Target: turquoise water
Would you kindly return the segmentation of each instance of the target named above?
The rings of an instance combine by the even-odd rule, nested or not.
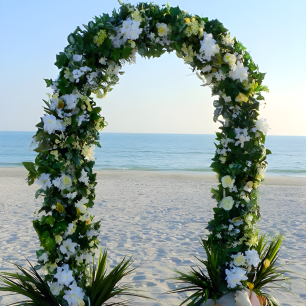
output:
[[[95,148],[96,164],[95,169],[147,170],[164,171],[200,171],[207,172],[211,171],[209,167],[211,163],[211,159],[214,155],[215,148],[213,143],[215,135],[166,134],[137,134],[115,133],[100,133],[101,140],[100,141],[102,148]],[[267,136],[266,147],[270,149],[273,154],[268,156],[268,164],[267,174],[273,175],[290,176],[301,176],[306,177],[306,137],[300,136]],[[36,154],[30,147],[31,139],[34,132],[0,132],[0,167],[22,167],[21,161],[34,161]]]

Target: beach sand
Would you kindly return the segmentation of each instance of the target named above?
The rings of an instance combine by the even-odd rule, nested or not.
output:
[[[124,281],[130,281],[147,291],[147,295],[154,297],[158,301],[151,301],[139,299],[133,301],[131,305],[156,305],[178,306],[186,296],[185,294],[164,294],[170,290],[176,288],[175,281],[168,279],[175,276],[174,269],[187,272],[190,265],[195,265],[194,256],[204,257],[204,253],[198,239],[207,233],[205,229],[207,223],[213,216],[213,207],[217,204],[211,197],[210,189],[218,184],[215,176],[202,173],[119,171],[98,171],[97,197],[92,212],[97,220],[101,220],[101,232],[100,239],[102,247],[107,247],[109,254],[109,263],[111,268],[124,257],[133,255],[136,264],[142,265]],[[306,275],[306,178],[278,177],[267,177],[265,182],[260,188],[261,194],[259,198],[262,215],[262,219],[258,224],[261,233],[276,234],[283,233],[285,237],[279,263],[295,262],[287,269]],[[34,195],[39,186],[35,184],[28,187],[25,181],[27,171],[20,168],[0,168],[0,271],[12,271],[11,260],[22,265],[26,263],[25,257],[36,264],[35,252],[39,247],[38,237],[32,226],[33,212],[40,208],[41,200],[36,200]],[[306,281],[294,275],[291,283],[284,284],[296,294],[275,291],[271,293],[279,300],[281,306],[301,306],[306,304]],[[0,306],[16,301],[14,297],[4,297],[0,296]]]

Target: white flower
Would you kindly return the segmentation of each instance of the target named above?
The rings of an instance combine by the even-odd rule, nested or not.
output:
[[[72,94],[67,94],[60,97],[66,102],[66,107],[64,108],[69,109],[74,109],[76,106],[78,97],[76,95]]]
[[[223,188],[233,188],[233,187],[235,180],[236,179],[233,179],[228,175],[223,177],[222,178],[221,180]]]
[[[165,36],[169,35],[168,34],[169,29],[168,28],[167,24],[163,23],[157,23],[156,26],[158,30],[158,34],[160,37]]]
[[[57,188],[61,190],[68,189],[72,186],[72,180],[70,176],[68,175],[62,174],[61,177],[59,177],[52,181],[52,184],[57,187]]]
[[[248,67],[244,67],[243,65],[244,64],[239,61],[237,61],[237,66],[234,67],[232,72],[231,70],[229,73],[229,77],[230,77],[234,80],[235,80],[239,79],[241,83],[242,82],[245,80],[248,80]]]
[[[107,62],[107,58],[105,57],[103,57],[99,59],[99,63],[105,65]]]
[[[241,217],[238,217],[234,218],[231,220],[235,226],[239,226],[243,224],[242,218]],[[240,206],[239,205],[239,204],[237,201],[238,206],[237,204],[236,207]]]
[[[155,37],[155,35],[152,31],[148,36],[150,39],[150,40],[154,41]]]
[[[90,161],[94,161],[95,160],[94,153],[95,146],[93,145],[90,147],[86,145],[83,147],[82,154],[86,157],[84,158]]]
[[[236,64],[236,56],[234,54],[226,53],[223,58],[223,59],[227,64],[228,62],[230,66],[232,66]]]
[[[48,187],[50,188],[52,185],[50,178],[50,174],[44,173],[42,173],[39,178],[35,181],[37,184],[42,186],[41,189],[46,190],[47,186]]]
[[[228,284],[228,288],[234,288],[238,285],[242,285],[241,280],[247,280],[246,271],[243,269],[239,267],[235,267],[230,270],[226,269],[225,271],[227,276],[226,276],[225,280],[226,279]]]
[[[228,196],[224,198],[219,202],[219,207],[223,208],[224,210],[228,210],[232,209],[233,205],[234,205],[234,201],[232,197],[230,196]]]
[[[215,39],[214,41],[212,33],[208,34],[205,31],[204,34],[204,39],[200,41],[201,47],[199,52],[200,54],[204,52],[204,59],[210,61],[212,56],[216,55],[219,51],[219,45],[217,45]]]
[[[76,69],[74,71],[73,69],[72,75],[73,73],[73,78],[76,79],[77,83],[79,80],[79,78],[84,74],[80,71],[82,70]]]
[[[81,213],[85,214],[84,213],[86,212],[87,208],[85,205],[89,203],[88,202],[89,200],[84,197],[82,197],[82,199],[77,202],[76,201],[75,207],[79,209]]]
[[[97,236],[98,236],[98,232],[92,229],[91,230],[86,232],[86,234],[88,237]]]
[[[223,164],[226,162],[226,157],[220,156],[222,157],[219,157],[220,162]]]
[[[77,247],[78,244],[73,242],[72,241],[69,237],[68,239],[63,241],[63,243],[60,247],[60,250],[62,254],[67,254],[68,258],[76,252],[75,247]]]
[[[70,290],[65,290],[65,295],[63,297],[68,303],[69,306],[77,306],[78,304],[78,297],[70,292],[72,291]]]
[[[234,43],[234,39],[231,38],[229,34],[225,35],[227,36],[222,37],[222,44],[227,45],[233,45]]]
[[[240,252],[235,255],[230,256],[234,259],[233,262],[235,266],[241,266],[245,265],[246,261],[245,257],[243,256],[241,252]]]
[[[44,253],[40,256],[39,256],[38,260],[41,261],[43,260],[45,264],[48,260],[48,252],[46,252]]]
[[[69,223],[67,229],[64,234],[64,237],[68,237],[66,236],[71,235],[75,232],[76,229],[76,226],[72,223]]]
[[[245,186],[244,189],[245,191],[250,192],[252,191],[253,186],[253,182],[252,181],[248,181]]]
[[[260,131],[265,135],[266,135],[270,128],[269,127],[268,122],[267,124],[267,119],[263,118],[260,118],[256,123],[256,128]]]
[[[243,190],[240,194],[240,198],[247,202],[248,204],[250,202],[250,198],[246,195],[244,191]]]
[[[66,286],[70,286],[69,285],[74,279],[72,275],[72,271],[70,269],[69,271],[69,266],[70,265],[66,264],[61,267],[58,267],[57,269],[57,273],[53,276],[58,279],[58,283]]]
[[[250,266],[252,265],[256,268],[258,265],[260,261],[259,255],[258,254],[256,250],[250,250],[245,252],[246,258],[246,260]]]
[[[64,285],[57,283],[59,282],[53,282],[55,283],[51,283],[49,287],[50,287],[50,290],[52,294],[56,296],[59,295],[61,290],[63,289]]]
[[[135,20],[131,20],[129,17],[127,20],[123,21],[122,25],[119,30],[119,32],[122,36],[123,34],[123,41],[125,42],[130,39],[135,40],[139,38],[139,36],[143,30],[144,29],[140,28],[140,22]]]
[[[74,193],[70,193],[66,194],[66,197],[70,199],[74,199],[77,195],[77,192],[72,192]]]
[[[236,291],[235,298],[235,302],[237,306],[252,306],[252,304],[249,298],[249,295],[247,291],[243,290],[238,290],[240,291]]]
[[[78,288],[77,284],[75,280],[69,287],[71,290],[71,294],[76,295],[77,297],[82,299],[84,296],[84,292],[79,286]]]
[[[86,66],[82,67],[80,67],[80,69],[83,73],[92,71],[92,69]]]
[[[48,134],[52,134],[53,133],[57,130],[60,131],[64,131],[64,129],[65,129],[61,123],[61,121],[57,119],[54,115],[46,115],[42,118],[43,120],[44,126],[44,130],[48,132]]]
[[[223,94],[222,97],[226,103],[233,101],[231,100],[233,99],[229,96],[225,96],[227,95]]]
[[[82,57],[82,55],[78,55],[77,54],[73,55],[73,61],[78,61],[76,62],[81,61]]]
[[[79,126],[81,125],[83,121],[89,121],[89,115],[87,114],[82,114],[84,115],[79,115],[77,118],[78,126]]]
[[[204,69],[203,67],[201,71],[204,73],[206,72],[210,72],[212,67],[210,66],[212,65],[208,65],[204,67]]]
[[[78,180],[80,181],[78,182],[83,182],[87,187],[89,184],[89,178],[87,173],[83,168],[81,172],[81,176]]]

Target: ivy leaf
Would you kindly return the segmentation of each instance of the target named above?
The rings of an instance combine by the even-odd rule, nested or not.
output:
[[[73,157],[72,155],[72,160],[74,161],[76,165],[81,166],[80,161],[81,161],[81,157],[79,156],[74,155]]]
[[[55,65],[60,69],[68,64],[69,60],[67,56],[64,52],[60,52],[57,56],[56,54],[56,60]]]
[[[124,59],[128,59],[128,58],[130,55],[133,49],[134,48],[128,47],[127,47],[123,49],[122,52],[122,56]]]
[[[52,79],[44,79],[46,83],[47,87],[50,87],[53,83]]]
[[[39,196],[43,191],[43,189],[38,189],[35,193],[35,198],[37,199]]]
[[[68,144],[75,142],[75,139],[73,137],[69,136],[66,141],[67,145]]]
[[[271,150],[267,149],[266,150],[266,155],[272,154]]]
[[[48,216],[42,216],[41,220],[41,224],[43,225],[47,223],[48,223],[53,226],[54,224],[55,218],[50,215]]]
[[[66,231],[67,227],[66,223],[63,221],[59,222],[56,222],[52,229],[51,228],[51,232],[55,234],[59,234]]]
[[[181,12],[180,8],[178,6],[176,7],[175,8],[173,7],[170,8],[170,13],[173,17],[177,17]]]
[[[30,172],[36,172],[35,166],[33,162],[22,162],[22,163],[26,169]]]
[[[213,120],[215,123],[218,119],[218,118],[220,115],[222,111],[223,107],[219,107],[215,109],[214,114]]]
[[[43,245],[46,250],[48,251],[52,251],[56,246],[56,244],[55,239],[54,239],[50,237],[49,237],[45,239],[44,244],[45,245]]]
[[[83,197],[87,197],[87,190],[86,186],[82,185],[84,186],[79,187],[78,190]]]

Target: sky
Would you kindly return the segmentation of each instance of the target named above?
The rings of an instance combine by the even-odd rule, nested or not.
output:
[[[43,79],[56,78],[59,72],[54,64],[56,54],[62,51],[67,44],[67,37],[76,27],[89,22],[93,16],[111,12],[114,8],[118,9],[120,5],[116,0],[63,0],[42,1],[32,0],[23,0],[7,1],[0,0],[0,94],[0,131],[33,131],[43,114],[42,99],[46,99],[48,90]],[[306,101],[305,94],[306,72],[306,0],[281,1],[277,0],[253,1],[238,0],[234,1],[222,0],[217,1],[197,0],[173,0],[168,3],[173,7],[178,6],[190,13],[221,21],[231,34],[245,45],[262,72],[267,72],[265,83],[270,89],[270,93],[265,94],[266,104],[260,111],[261,117],[267,118],[270,128],[269,135],[295,135],[306,136]],[[97,100],[108,123],[105,132],[140,133],[213,134],[220,125],[213,122],[213,99],[209,88],[200,86],[201,82],[182,61],[172,52],[156,59],[144,59],[138,56],[136,65],[124,65],[125,74],[120,77],[120,82],[105,99]],[[166,0],[156,0],[156,4],[166,4]],[[129,3],[136,4],[136,0]]]

